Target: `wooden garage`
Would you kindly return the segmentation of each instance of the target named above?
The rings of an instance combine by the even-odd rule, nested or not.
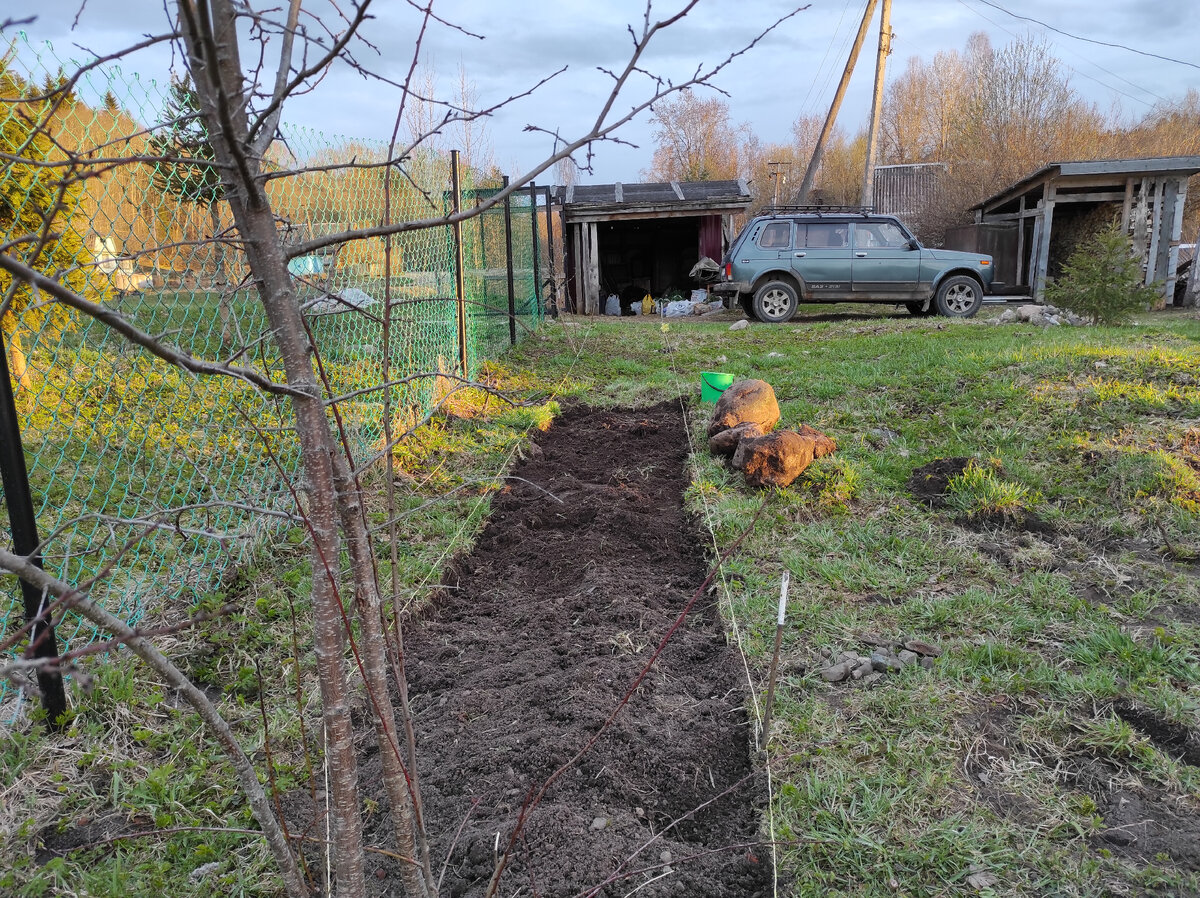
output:
[[[1169,157],[1065,162],[1050,164],[974,207],[977,224],[952,230],[946,234],[946,247],[994,253],[998,277],[1001,273],[1010,292],[1030,294],[1036,301],[1043,301],[1046,279],[1056,277],[1074,249],[1112,221],[1118,219],[1143,261],[1146,284],[1161,282],[1165,301],[1172,301],[1176,279],[1188,178],[1200,171],[1200,156]]]
[[[753,200],[744,179],[720,181],[589,185],[554,188],[554,199],[562,207],[568,311],[599,315],[603,310],[605,296],[642,292],[657,297],[674,288],[685,292],[697,285],[688,273],[702,256],[720,262],[734,232],[734,216],[744,214]]]

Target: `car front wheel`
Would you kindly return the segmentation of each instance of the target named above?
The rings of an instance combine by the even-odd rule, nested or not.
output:
[[[961,275],[948,278],[939,286],[936,296],[937,313],[949,317],[971,317],[977,313],[983,302],[983,290],[977,282],[969,276]]]
[[[759,288],[754,295],[752,306],[755,317],[764,322],[771,323],[784,323],[793,316],[798,306],[798,297],[796,289],[790,284],[784,281],[769,281]]]

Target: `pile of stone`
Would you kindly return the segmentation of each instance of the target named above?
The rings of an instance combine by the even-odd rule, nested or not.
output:
[[[1015,309],[1007,309],[992,321],[996,324],[1019,323],[1026,323],[1043,326],[1057,326],[1064,325],[1081,326],[1087,324],[1086,320],[1072,312],[1060,309],[1052,305],[1025,304]]]
[[[820,672],[825,681],[835,683],[847,680],[860,681],[867,686],[877,682],[890,673],[896,673],[908,667],[918,665],[925,669],[932,669],[941,653],[940,647],[915,639],[896,641],[881,639],[865,640],[875,648],[867,656],[856,652],[831,652],[826,655],[825,663]]]
[[[734,383],[725,390],[718,402],[708,429],[709,447],[713,454],[731,459],[732,466],[744,473],[747,483],[756,487],[787,487],[816,459],[836,451],[836,444],[831,438],[806,425],[795,431],[772,432],[780,417],[779,407],[772,387],[763,380],[742,380]]]

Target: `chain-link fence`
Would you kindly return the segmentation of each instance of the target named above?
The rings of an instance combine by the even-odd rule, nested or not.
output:
[[[3,334],[45,568],[71,584],[89,583],[91,598],[133,623],[152,600],[192,603],[212,591],[270,529],[288,523],[296,505],[289,485],[299,457],[288,403],[230,377],[197,377],[152,356],[87,315],[69,310],[0,269]],[[282,368],[229,214],[186,82],[144,80],[110,65],[91,68],[65,93],[60,88],[80,64],[10,34],[0,65],[0,237],[7,255],[58,280],[86,298],[120,312],[142,330],[199,358],[235,362],[282,381]],[[454,232],[446,225],[391,237],[338,243],[295,258],[289,264],[329,385],[356,455],[368,457],[383,447],[385,359],[391,381],[418,372],[460,372],[463,348],[468,376],[539,324],[541,313],[534,255],[537,206],[526,192],[514,195],[509,216],[501,204],[461,225],[466,341],[460,344]],[[268,192],[287,246],[382,223],[437,217],[453,207],[448,158],[434,152],[412,158],[406,170],[382,165],[387,147],[286,126],[267,156]],[[435,402],[435,378],[387,389],[398,426],[416,420]],[[0,578],[0,642],[22,626],[22,602],[16,579]],[[77,648],[96,636],[91,625],[69,615],[58,627],[60,647]],[[467,168],[460,203],[467,209],[495,194],[494,186],[472,186]],[[0,720],[10,719],[17,692],[0,685]]]

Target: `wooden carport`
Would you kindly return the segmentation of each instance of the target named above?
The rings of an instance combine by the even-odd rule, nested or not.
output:
[[[997,259],[997,270],[1012,270],[1016,276],[1009,286],[1029,292],[1037,302],[1043,301],[1046,278],[1055,276],[1073,249],[1115,218],[1130,238],[1145,267],[1145,284],[1162,283],[1165,300],[1170,301],[1174,292],[1188,179],[1200,171],[1200,155],[1052,163],[974,207],[977,225],[947,233],[947,247],[976,249],[983,241],[1010,247],[1015,259]],[[1016,231],[1005,240],[994,240],[999,232]]]
[[[603,311],[603,296],[632,289],[658,296],[671,287],[688,288],[687,272],[703,256],[720,262],[733,232],[732,216],[744,213],[753,201],[745,180],[721,181],[586,185],[554,188],[554,199],[562,205],[568,310],[594,315]]]

